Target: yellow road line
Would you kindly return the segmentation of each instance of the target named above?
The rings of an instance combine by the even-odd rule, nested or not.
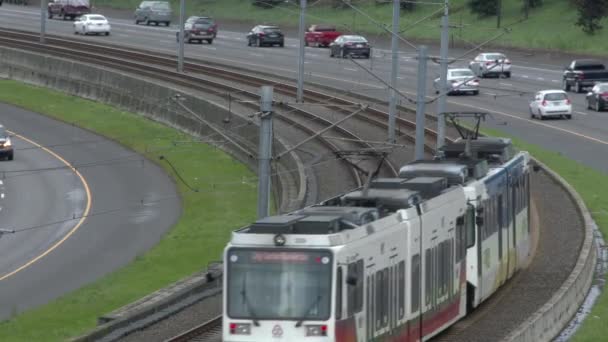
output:
[[[16,269],[6,274],[0,276],[0,281],[4,280],[27,268],[46,256],[61,245],[79,229],[86,219],[90,211],[92,200],[91,192],[88,184],[80,172],[66,160],[56,153],[45,147],[21,135],[11,132],[10,133],[47,152],[70,168],[80,179],[85,189],[87,197],[87,203],[82,216],[75,226],[61,239],[41,254],[35,257]]]

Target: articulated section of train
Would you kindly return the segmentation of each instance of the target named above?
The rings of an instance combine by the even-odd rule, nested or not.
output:
[[[444,146],[442,159],[413,162],[402,167],[398,178],[377,178],[361,188],[289,214],[264,218],[235,232],[225,251],[223,340],[227,342],[306,341],[361,342],[366,341],[422,341],[431,338],[463,317],[491,295],[526,262],[530,249],[529,204],[529,156],[527,152],[515,152],[508,138],[477,138],[457,141]]]

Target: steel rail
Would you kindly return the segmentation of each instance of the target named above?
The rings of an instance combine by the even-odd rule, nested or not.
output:
[[[218,315],[220,316],[215,317],[210,320],[199,325],[191,329],[180,334],[165,340],[165,342],[176,342],[199,341],[205,341],[207,336],[211,333],[215,333],[218,327],[222,327],[222,315]]]
[[[85,50],[93,54],[118,56],[129,59],[144,61],[148,64],[162,65],[168,68],[175,68],[177,62],[173,55],[125,47],[113,44],[84,42],[77,40],[70,40],[54,36],[47,36],[48,44],[42,45],[48,48],[59,47],[66,47],[81,51]],[[232,80],[242,84],[248,84],[252,86],[271,85],[275,86],[275,92],[295,98],[297,91],[296,86],[292,84],[257,75],[252,75],[222,67],[206,65],[193,59],[188,59],[184,66],[184,70],[188,72],[195,72],[210,76],[218,77],[225,80]],[[332,104],[336,105],[333,109],[344,111],[344,106],[355,106],[357,103],[347,99],[326,94],[320,91],[305,89],[304,94],[304,100],[313,103],[328,103],[327,108],[332,108]],[[22,39],[27,39],[32,42],[37,41],[38,36],[30,32],[8,29],[0,29],[0,37],[4,36]],[[368,108],[365,112],[369,119],[376,118],[370,123],[381,124],[388,120],[388,113],[374,108]],[[410,134],[415,131],[415,122],[402,118],[397,118],[398,128],[403,129],[408,133],[404,137],[412,142],[416,139]],[[433,153],[437,132],[431,128],[425,127],[425,148],[428,153]],[[383,123],[384,128],[389,127]]]

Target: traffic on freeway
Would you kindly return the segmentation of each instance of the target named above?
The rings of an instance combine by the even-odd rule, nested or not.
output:
[[[577,59],[563,55],[547,58],[516,51],[503,52],[494,50],[490,53],[505,55],[504,63],[497,63],[502,72],[498,77],[489,74],[483,78],[479,75],[479,96],[450,96],[447,101],[448,111],[482,110],[490,113],[493,117],[484,124],[491,128],[498,128],[511,136],[523,139],[549,150],[555,151],[599,170],[608,171],[608,162],[596,157],[608,146],[608,117],[602,113],[588,108],[586,93],[568,92],[572,107],[572,120],[536,120],[531,117],[529,107],[538,91],[564,89],[565,68]],[[248,35],[252,27],[225,24],[215,21],[224,28],[216,34],[213,44],[194,44],[185,47],[186,57],[228,64],[249,69],[294,78],[297,74],[298,41],[295,32],[282,30],[284,36],[284,49],[248,47]],[[390,52],[387,48],[386,39],[376,41],[367,36],[371,48],[370,59],[355,59],[362,67],[347,59],[331,59],[329,49],[306,47],[305,62],[305,81],[324,84],[386,100],[386,86],[362,69],[366,68],[387,81],[390,74]],[[108,37],[91,36],[73,38],[112,43],[167,53],[176,54],[178,46],[176,39],[177,27],[135,25],[132,12],[124,14],[116,14],[116,18],[106,15],[112,27],[112,35]],[[5,5],[0,12],[1,26],[34,31],[39,31],[39,10]],[[400,54],[400,64],[398,78],[399,92],[415,98],[417,68],[416,51],[404,47]],[[433,82],[439,75],[439,65],[431,59],[428,64],[427,112],[434,113],[436,105]],[[73,35],[72,21],[47,21],[47,31],[54,34]],[[480,54],[476,52],[453,61],[450,68],[470,68],[474,73],[480,71],[474,62]],[[451,53],[455,58],[466,51],[455,47]],[[438,56],[437,49],[431,46],[430,55]],[[410,99],[401,98],[401,103],[408,104]],[[595,106],[594,98],[589,98],[591,105]],[[563,142],[558,146],[554,143],[556,139]],[[584,154],[578,146],[584,146]]]

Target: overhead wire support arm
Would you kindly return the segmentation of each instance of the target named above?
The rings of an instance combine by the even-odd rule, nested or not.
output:
[[[180,102],[181,96],[175,96],[171,98],[174,102],[188,113],[195,119],[198,121],[214,130],[214,131],[236,147],[238,149],[245,154],[251,158],[253,158],[253,154],[245,148],[224,133],[223,133],[221,129],[215,126],[211,123],[205,120],[198,115],[189,108]]]
[[[4,229],[0,229],[0,238],[5,234],[14,234],[15,232],[15,230]]]
[[[368,19],[377,26],[381,28],[385,31],[395,36],[401,41],[407,45],[413,48],[417,51],[418,47],[412,43],[400,36],[398,32],[395,31],[396,28],[390,29],[387,26],[380,23],[371,17],[371,16],[364,12],[359,9],[350,3],[350,1],[346,0],[342,0],[343,3],[350,7],[358,13],[362,15]]]
[[[329,130],[337,126],[343,122],[357,115],[368,108],[368,106],[361,105],[361,108],[357,110],[336,122],[313,135],[305,139],[291,148],[281,153],[275,157],[277,160],[289,153],[295,150],[304,144],[320,136]]]

